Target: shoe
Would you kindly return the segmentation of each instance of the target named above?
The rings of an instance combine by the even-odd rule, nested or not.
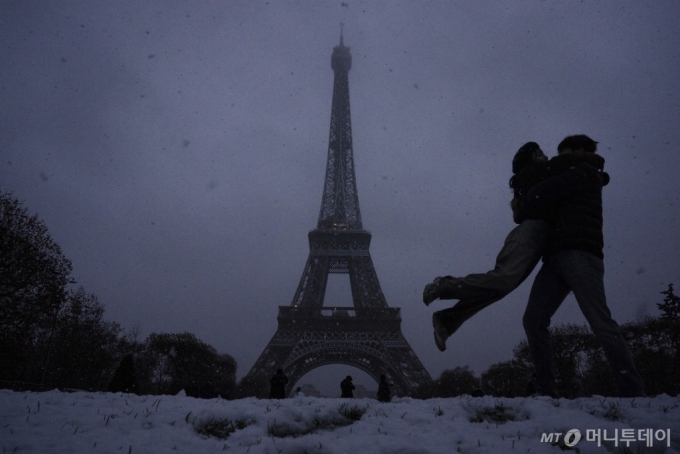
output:
[[[440,277],[436,277],[432,283],[426,285],[423,292],[423,302],[427,307],[432,302],[440,297],[439,290],[439,285]]]
[[[448,334],[445,329],[441,321],[438,313],[434,313],[432,319],[434,330],[434,337],[435,343],[438,349],[442,352],[446,350],[446,341]]]

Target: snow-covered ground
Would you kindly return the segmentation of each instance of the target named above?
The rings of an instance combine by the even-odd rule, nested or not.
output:
[[[19,393],[0,389],[0,444],[4,453],[209,453],[218,452],[283,454],[288,453],[487,453],[559,453],[568,448],[580,453],[629,452],[680,453],[680,397],[660,396],[642,399],[586,398],[572,400],[541,398],[472,398],[468,396],[422,400],[399,398],[388,404],[369,399],[351,399],[300,397],[281,400],[203,400],[182,396],[141,396],[122,394],[79,392]],[[579,429],[582,438],[572,449],[564,444],[563,436],[572,429]],[[552,435],[552,443],[544,440],[552,433],[562,433],[557,444],[557,435]],[[598,430],[601,435],[600,447],[594,439]],[[570,435],[566,442],[573,443],[576,435]],[[651,433],[651,441],[640,441]],[[205,435],[206,430],[219,435]],[[629,442],[620,441],[624,435]]]

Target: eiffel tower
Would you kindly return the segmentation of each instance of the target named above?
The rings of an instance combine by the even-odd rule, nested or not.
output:
[[[357,191],[354,166],[351,129],[348,74],[352,61],[349,47],[344,46],[341,31],[340,44],[334,48],[331,58],[334,80],[327,165],[320,213],[317,228],[308,233],[310,253],[292,302],[289,306],[278,306],[278,329],[248,374],[248,378],[260,381],[268,380],[280,367],[288,377],[287,394],[301,377],[313,369],[330,364],[345,364],[361,369],[377,381],[383,373],[393,385],[393,395],[409,395],[416,386],[429,383],[432,379],[402,334],[400,309],[389,307],[381,289],[369,251],[371,233],[363,229]],[[349,307],[324,307],[323,302],[329,273],[349,273],[353,305]]]

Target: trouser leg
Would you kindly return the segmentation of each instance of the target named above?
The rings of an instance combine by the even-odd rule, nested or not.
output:
[[[542,220],[526,220],[512,230],[505,239],[504,245],[497,257],[494,269],[484,273],[474,273],[461,278],[446,276],[439,279],[439,298],[444,299],[459,299],[484,300],[491,296],[502,295],[494,301],[497,301],[520,285],[533,270],[542,255],[547,234],[547,224]]]
[[[612,317],[606,302],[606,298],[603,280],[604,274],[604,265],[602,260],[594,255],[583,251],[574,250],[562,252],[555,257],[554,267],[571,288],[580,307],[593,332],[603,349],[612,369],[622,397],[644,396],[644,383],[637,370],[631,355],[617,323]]]
[[[452,307],[436,312],[439,316],[441,321],[445,328],[449,337],[453,334],[462,326],[462,324],[481,310],[506,296],[506,292],[499,294],[491,294],[475,298],[471,298],[462,300]]]
[[[548,263],[544,263],[537,275],[534,282],[523,318],[523,324],[536,374],[536,392],[543,395],[556,395],[555,372],[551,340],[549,330],[551,318],[569,293],[570,289],[567,284],[551,267]]]
[[[438,312],[441,321],[450,336],[467,320],[486,307],[500,300],[522,283],[533,270],[542,255],[547,233],[547,224],[541,220],[527,220],[512,230],[505,240],[504,245],[497,257],[495,268],[487,273],[471,274],[463,278],[455,278],[448,276],[441,278],[439,284],[441,299],[461,299],[455,306]]]

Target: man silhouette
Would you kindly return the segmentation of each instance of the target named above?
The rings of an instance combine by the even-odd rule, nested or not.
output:
[[[608,174],[602,173],[602,182],[587,190],[573,193],[573,186],[578,183],[573,174],[564,173],[544,180],[533,187],[519,200],[518,220],[531,219],[546,219],[550,227],[543,258],[543,264],[535,279],[523,319],[523,323],[536,373],[536,394],[557,396],[552,348],[549,330],[551,318],[569,293],[573,293],[582,312],[603,349],[613,371],[621,397],[645,396],[643,380],[638,373],[617,323],[612,318],[607,305],[603,280],[604,275],[602,217],[602,185],[609,181]],[[584,135],[573,135],[565,138],[558,146],[558,155],[569,155],[594,154],[597,149],[597,142]],[[587,162],[578,165],[586,171],[594,171]]]

